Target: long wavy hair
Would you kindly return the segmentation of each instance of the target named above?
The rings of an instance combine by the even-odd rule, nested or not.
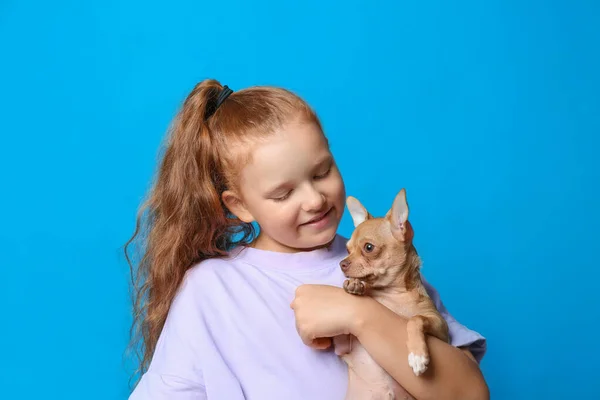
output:
[[[125,256],[131,270],[133,300],[133,321],[130,332],[131,340],[129,348],[136,356],[137,368],[133,375],[139,379],[148,368],[172,302],[187,270],[197,263],[210,258],[223,257],[235,246],[248,244],[257,236],[253,226],[241,221],[227,210],[221,196],[225,189],[235,189],[241,167],[251,159],[251,149],[260,139],[265,139],[289,122],[299,119],[320,125],[316,114],[300,97],[285,89],[264,86],[248,88],[232,93],[209,118],[205,118],[223,88],[217,80],[208,79],[197,84],[189,94],[169,127],[154,181],[137,214],[135,231],[124,247]],[[128,253],[131,246],[134,254],[132,258]]]

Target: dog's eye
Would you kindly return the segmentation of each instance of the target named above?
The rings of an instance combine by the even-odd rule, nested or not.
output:
[[[372,252],[374,248],[374,245],[370,243],[366,243],[364,246],[365,251],[368,252]]]

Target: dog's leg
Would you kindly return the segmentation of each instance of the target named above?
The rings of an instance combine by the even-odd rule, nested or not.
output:
[[[429,363],[429,356],[428,349],[425,338],[425,334],[431,334],[444,340],[444,332],[448,332],[443,318],[437,315],[416,315],[409,319],[407,325],[407,345],[409,353],[408,361],[414,372],[418,376],[425,372]]]
[[[365,295],[368,290],[368,284],[358,279],[352,278],[344,281],[343,287],[346,292],[350,294],[359,295]]]

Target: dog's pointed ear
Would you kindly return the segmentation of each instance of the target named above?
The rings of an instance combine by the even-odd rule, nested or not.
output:
[[[366,208],[355,198],[350,195],[347,199],[346,203],[351,216],[355,227],[356,227],[363,222],[371,217]]]
[[[386,215],[391,225],[392,234],[400,241],[410,241],[412,238],[412,229],[408,220],[409,210],[406,195],[406,191],[403,187],[396,196],[392,206]]]

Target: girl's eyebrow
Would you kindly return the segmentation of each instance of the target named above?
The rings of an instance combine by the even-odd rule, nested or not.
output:
[[[279,184],[273,188],[267,191],[266,194],[267,197],[272,196],[285,189],[289,189],[292,185],[292,183],[290,182],[284,182]]]
[[[332,155],[331,154],[327,154],[326,156],[319,160],[316,164],[316,166],[320,166],[327,163],[332,161],[333,159]]]
[[[293,186],[293,182],[287,181],[281,183],[266,191],[266,196],[268,197],[272,196],[285,189],[289,189]],[[314,166],[319,167],[327,163],[332,162],[333,158],[331,154],[327,154],[326,156],[321,158]]]

